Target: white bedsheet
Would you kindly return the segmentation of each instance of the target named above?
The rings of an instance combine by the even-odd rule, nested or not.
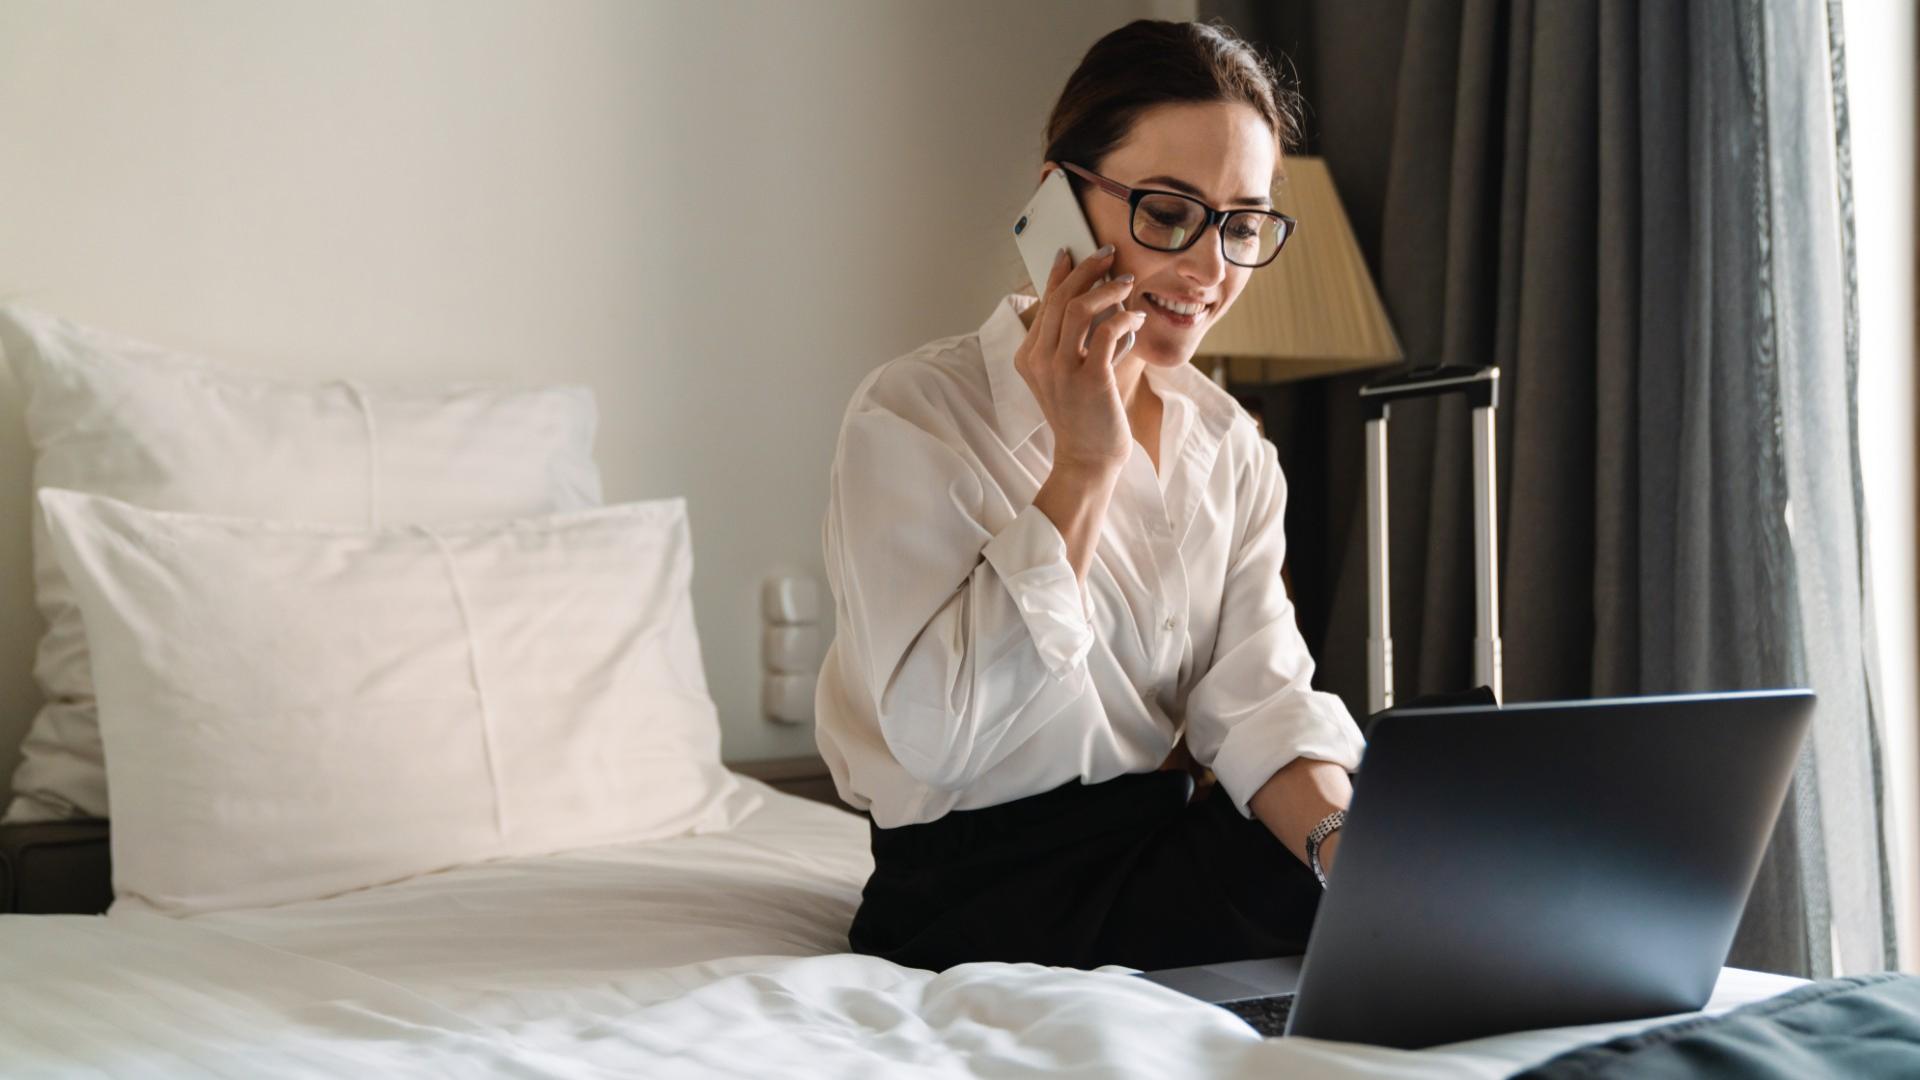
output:
[[[1112,970],[1079,972],[1028,965],[974,964],[936,975],[844,953],[844,932],[870,864],[861,819],[753,786],[767,804],[734,832],[471,867],[322,901],[179,920],[135,913],[108,918],[0,917],[0,1076],[159,1076],[914,1076],[1497,1077],[1580,1044],[1661,1022],[1647,1021],[1517,1034],[1416,1053],[1302,1039],[1262,1041],[1224,1012]],[[1798,985],[1800,980],[1728,970],[1708,1011],[1718,1011]]]

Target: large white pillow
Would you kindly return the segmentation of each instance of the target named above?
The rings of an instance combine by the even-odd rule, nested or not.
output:
[[[480,860],[729,828],[758,804],[720,763],[718,721],[703,673],[690,599],[691,555],[684,500],[672,499],[515,520],[369,530],[144,510],[116,500],[49,488],[38,495],[58,559],[74,586],[89,638],[115,813],[111,841],[116,902],[181,914],[310,899]]]
[[[513,388],[464,384],[428,388],[364,387],[349,381],[305,382],[233,373],[203,360],[12,305],[0,306],[0,343],[25,391],[27,428],[35,453],[34,486],[88,491],[155,508],[358,525],[532,515],[601,505],[600,480],[592,453],[597,417],[591,390],[577,386]],[[37,602],[49,627],[38,648],[35,673],[47,701],[24,741],[6,822],[109,814],[86,639],[74,598],[36,515],[33,537]]]

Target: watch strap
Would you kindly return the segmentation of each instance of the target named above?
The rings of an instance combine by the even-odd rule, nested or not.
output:
[[[1327,884],[1327,879],[1320,861],[1320,847],[1327,837],[1343,826],[1346,814],[1345,809],[1336,809],[1316,824],[1307,836],[1306,845],[1309,867],[1324,890]]]

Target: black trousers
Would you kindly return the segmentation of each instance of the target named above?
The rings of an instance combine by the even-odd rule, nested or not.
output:
[[[875,867],[849,933],[852,949],[914,967],[938,970],[969,961],[1022,961],[1085,968],[1113,964],[1152,969],[1303,953],[1322,890],[1310,870],[1256,819],[1243,818],[1218,786],[1190,804],[1193,780],[1182,771],[1130,774],[1095,786],[1076,783],[1002,805],[950,813],[930,823],[871,831]]]

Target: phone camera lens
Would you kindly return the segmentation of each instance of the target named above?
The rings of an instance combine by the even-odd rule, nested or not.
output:
[[[1027,218],[1023,215],[1016,223],[1013,230],[1017,236],[1022,233],[1027,223]]]

